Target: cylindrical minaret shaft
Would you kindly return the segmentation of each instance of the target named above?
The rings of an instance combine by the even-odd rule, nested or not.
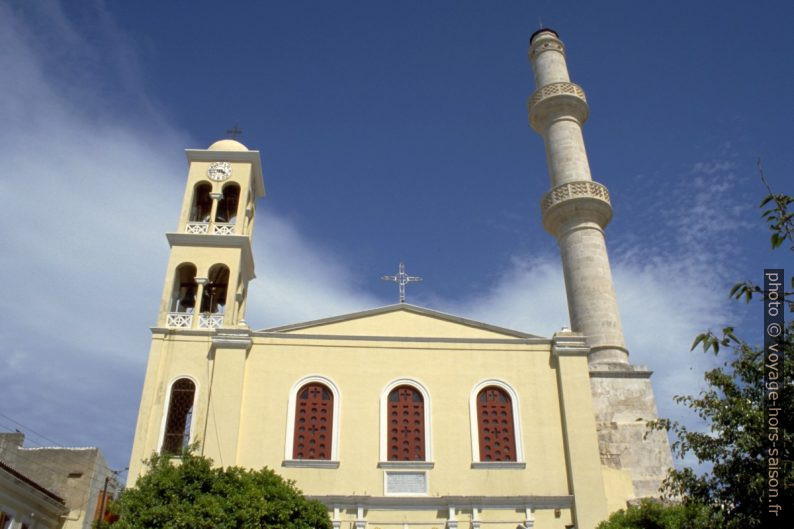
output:
[[[551,188],[542,200],[541,207],[544,227],[557,238],[561,254],[572,330],[586,335],[590,349],[589,363],[628,362],[628,353],[624,341],[606,248],[603,229],[611,219],[612,211],[607,188],[592,180],[581,129],[589,111],[584,92],[579,86],[570,82],[566,63],[564,46],[554,31],[544,28],[531,36],[529,54],[537,88],[529,100],[529,117],[532,128],[544,138]]]

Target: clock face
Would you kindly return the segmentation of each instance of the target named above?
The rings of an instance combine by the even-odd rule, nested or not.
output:
[[[232,172],[231,164],[228,162],[213,162],[210,166],[207,172],[208,177],[212,180],[217,181],[222,181],[227,179],[231,176]]]

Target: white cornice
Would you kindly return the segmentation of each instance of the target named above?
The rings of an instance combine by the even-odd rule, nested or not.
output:
[[[570,509],[573,504],[574,495],[552,495],[546,496],[532,495],[510,496],[460,496],[416,497],[353,495],[306,495],[310,499],[315,499],[328,506],[334,506],[342,508],[363,506],[373,510],[380,509],[386,510],[398,508],[425,509],[447,509],[451,504],[457,508],[486,507],[493,509],[511,509],[529,507],[539,509],[549,509],[553,508]]]
[[[168,232],[166,236],[169,243],[170,247],[179,246],[209,247],[222,248],[238,248],[241,250],[243,263],[248,269],[252,271],[251,279],[255,278],[254,269],[254,262],[252,254],[251,243],[250,237],[243,235],[221,235],[199,234]]]
[[[552,339],[552,352],[554,356],[585,356],[589,353],[590,349],[587,345],[584,334],[567,331],[562,331],[555,334]]]
[[[251,338],[250,331],[246,329],[242,330],[228,329],[219,328],[216,335],[212,336],[212,346],[215,348],[234,349],[250,349],[253,342]]]
[[[506,338],[502,339],[496,338],[466,338],[444,337],[414,337],[392,336],[348,335],[304,334],[298,334],[264,331],[256,331],[253,335],[257,337],[293,340],[334,340],[399,342],[406,343],[410,342],[425,343],[452,343],[485,344],[521,345],[530,344],[549,344],[550,340],[543,338]]]

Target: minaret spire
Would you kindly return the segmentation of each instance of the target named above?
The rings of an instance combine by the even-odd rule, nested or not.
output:
[[[535,32],[530,39],[529,57],[533,68],[536,88],[529,101],[529,118],[532,128],[542,136],[545,143],[551,188],[542,199],[541,208],[544,227],[557,238],[561,254],[572,330],[586,335],[590,349],[589,364],[629,362],[625,344],[608,259],[603,230],[613,216],[609,195],[605,186],[592,180],[581,129],[588,116],[589,108],[582,88],[570,82],[565,56],[565,48],[555,31],[544,28]]]

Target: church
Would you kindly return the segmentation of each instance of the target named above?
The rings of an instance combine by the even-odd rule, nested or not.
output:
[[[540,202],[543,226],[557,239],[561,254],[571,326],[547,338],[404,303],[263,330],[251,329],[245,320],[248,285],[255,276],[251,245],[257,202],[265,193],[260,154],[231,139],[218,140],[206,149],[189,149],[187,182],[177,230],[166,235],[171,248],[157,321],[154,325],[129,470],[129,486],[146,470],[143,461],[154,451],[177,454],[189,443],[199,442],[200,452],[223,466],[270,467],[326,506],[335,529],[531,529],[591,528],[632,499],[655,495],[672,462],[667,437],[658,431],[646,436],[646,421],[658,418],[648,368],[632,364],[624,341],[603,232],[613,213],[607,187],[592,180],[582,134],[589,109],[583,89],[570,81],[563,44],[554,30],[542,29],[531,36],[529,54],[537,87],[529,101],[529,123],[545,142],[551,187]]]

